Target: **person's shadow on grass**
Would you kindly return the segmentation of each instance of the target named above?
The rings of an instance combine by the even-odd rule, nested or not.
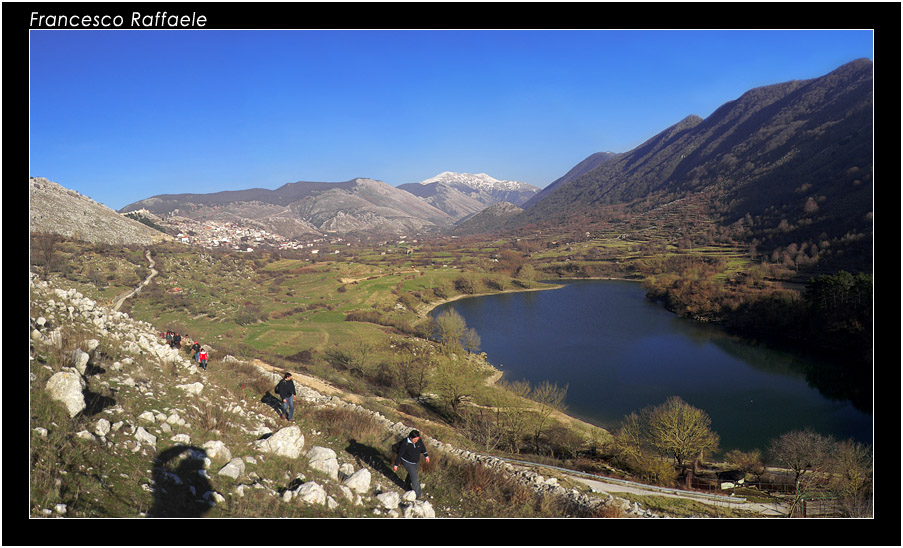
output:
[[[197,447],[179,444],[162,452],[154,460],[153,469],[154,491],[154,503],[148,517],[161,518],[198,518],[207,513],[211,507],[209,496],[213,489],[204,469],[205,450]]]
[[[353,439],[349,439],[349,444],[346,451],[360,461],[367,465],[376,472],[382,475],[396,484],[400,488],[405,489],[405,481],[392,469],[391,465],[387,463],[385,458],[381,451],[374,447],[362,444]]]

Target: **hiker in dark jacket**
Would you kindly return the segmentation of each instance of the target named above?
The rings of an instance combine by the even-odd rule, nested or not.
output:
[[[418,499],[421,497],[421,488],[418,476],[418,468],[421,454],[423,454],[427,463],[429,462],[429,456],[421,438],[419,431],[413,429],[406,439],[402,441],[399,446],[396,458],[393,467],[393,471],[397,471],[399,464],[403,466],[407,472],[406,487],[412,487]]]
[[[172,340],[173,346],[174,348],[179,349],[182,347],[180,345],[181,341],[181,336],[179,333],[175,333]]]
[[[291,373],[285,373],[284,377],[277,385],[275,390],[282,400],[284,413],[284,417],[289,421],[293,421],[295,395],[296,395],[295,387],[293,382]]]
[[[198,341],[195,341],[193,345],[191,346],[192,358],[193,360],[194,358],[197,363],[199,363],[199,355],[201,347],[201,346]]]

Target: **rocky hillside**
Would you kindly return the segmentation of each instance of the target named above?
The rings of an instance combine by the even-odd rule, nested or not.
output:
[[[33,517],[230,517],[250,515],[258,517],[438,517],[459,515],[455,509],[436,503],[427,483],[423,500],[415,500],[413,491],[406,491],[373,445],[389,444],[407,434],[412,427],[335,395],[325,394],[296,381],[298,414],[319,419],[304,425],[282,421],[266,397],[281,376],[264,365],[229,356],[220,357],[212,346],[209,371],[201,371],[185,352],[165,346],[156,327],[100,306],[74,289],[63,289],[50,282],[32,280],[30,326],[31,444],[33,463],[31,478]],[[535,491],[539,496],[556,497],[591,512],[613,504],[628,515],[651,516],[650,512],[616,497],[564,488],[556,480],[499,459],[462,450],[424,435],[432,460],[475,462]],[[336,427],[346,436],[349,428],[361,431],[350,444],[340,442]],[[336,419],[344,421],[340,426],[329,426]]]
[[[395,234],[405,234],[429,230],[449,225],[452,218],[423,200],[380,181],[364,178],[338,183],[304,182],[289,183],[274,190],[260,188],[204,194],[166,194],[153,196],[121,208],[122,213],[143,209],[163,217],[177,215],[193,219],[227,221],[261,227],[268,231],[290,238],[311,234],[324,233],[348,234],[357,232]]]
[[[57,234],[94,243],[103,243],[149,245],[156,242],[173,239],[169,235],[126,217],[89,198],[46,179],[38,177],[29,179],[29,225],[30,233],[40,232]]]
[[[523,208],[528,208],[542,200],[546,196],[560,186],[566,184],[584,174],[597,168],[618,156],[618,153],[608,152],[598,152],[591,155],[572,168],[564,175],[548,185],[522,205]]]
[[[523,209],[513,204],[506,202],[502,202],[490,206],[482,210],[477,213],[467,217],[458,222],[452,231],[452,234],[461,235],[488,234],[500,230],[505,226],[506,222],[523,212]]]
[[[398,188],[404,190],[422,198],[432,205],[448,214],[457,221],[477,213],[494,204],[506,202],[519,206],[524,204],[539,192],[539,188],[519,181],[499,180],[484,173],[476,174],[448,172],[443,172],[432,178],[416,183],[399,185]]]

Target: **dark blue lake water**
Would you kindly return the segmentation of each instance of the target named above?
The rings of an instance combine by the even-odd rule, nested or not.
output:
[[[625,415],[651,405],[658,405],[674,394],[711,416],[713,430],[721,436],[721,449],[767,450],[768,441],[790,430],[807,428],[840,439],[853,438],[863,443],[872,443],[872,415],[856,408],[841,396],[833,400],[807,380],[807,373],[823,365],[813,360],[747,343],[717,327],[677,317],[649,299],[639,283],[620,281],[577,281],[555,290],[513,293],[469,298],[442,305],[433,311],[433,317],[446,308],[454,308],[481,337],[481,351],[488,353],[489,361],[502,370],[507,380],[549,381],[567,387],[567,413],[611,430],[615,429]]]

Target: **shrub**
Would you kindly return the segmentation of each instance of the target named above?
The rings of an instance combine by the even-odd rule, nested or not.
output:
[[[461,276],[454,281],[454,286],[456,290],[462,293],[469,294],[474,294],[476,291],[476,285],[473,280],[465,276]]]
[[[385,435],[385,429],[370,415],[343,408],[323,408],[315,411],[315,417],[319,424],[322,424],[326,432],[339,438],[351,440],[367,445],[380,445]]]

